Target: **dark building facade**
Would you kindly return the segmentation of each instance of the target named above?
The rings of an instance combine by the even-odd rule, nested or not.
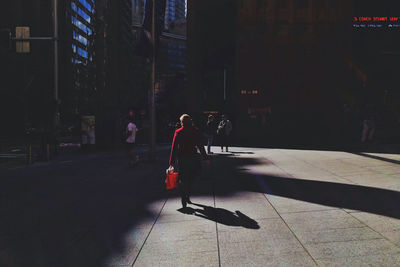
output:
[[[8,129],[12,132],[22,134],[25,128],[31,127],[50,130],[54,125],[54,116],[57,104],[54,99],[54,52],[53,42],[49,40],[32,40],[30,44],[30,51],[26,53],[16,53],[14,40],[10,49],[2,49],[1,61],[2,67],[7,73],[2,72],[2,91],[5,95],[1,99],[5,102],[2,106],[12,114],[9,118]],[[94,33],[95,17],[95,2],[90,0],[72,0],[60,2],[58,6],[59,37],[59,108],[61,125],[71,126],[79,124],[78,119],[82,112],[93,110],[95,93]],[[11,29],[12,36],[15,36],[15,27],[24,26],[30,28],[30,37],[52,37],[54,33],[53,24],[53,6],[51,1],[10,1],[8,8],[2,9],[1,22],[1,28]]]
[[[187,85],[186,39],[186,22],[185,11],[186,1],[179,0],[156,0],[156,53],[155,57],[156,63],[155,91],[157,128],[159,141],[170,141],[167,127],[170,121],[175,121],[184,110],[185,100],[184,96]],[[138,57],[144,59],[144,64],[147,68],[149,75],[152,58],[152,53],[145,49],[146,47],[151,49],[151,42],[147,38],[151,31],[151,24],[152,2],[135,0],[133,5],[137,5],[138,9],[134,13],[136,17],[133,18],[133,31],[136,37],[136,41],[139,45]],[[148,84],[150,89],[150,79],[148,79]],[[141,24],[136,24],[140,21],[144,22]]]
[[[59,1],[59,99],[60,117],[62,126],[75,126],[79,135],[81,115],[96,115],[96,138],[99,143],[120,143],[121,127],[120,119],[123,113],[133,106],[146,106],[147,94],[149,83],[144,69],[137,65],[138,59],[134,52],[134,35],[132,31],[132,0],[111,1],[107,0],[71,0],[67,1]],[[4,46],[0,48],[1,57],[2,81],[2,114],[13,114],[4,117],[9,132],[23,133],[25,127],[52,127],[56,104],[54,100],[54,67],[53,42],[40,40],[30,42],[30,53],[20,54],[15,52],[15,41],[10,49]],[[9,29],[15,37],[15,26],[30,26],[30,36],[41,37],[53,37],[52,18],[53,7],[51,1],[7,1],[7,7],[1,9],[0,29]]]
[[[137,107],[146,107],[147,91],[149,83],[146,74],[145,69],[141,67],[144,59],[142,59],[135,54],[135,40],[136,36],[132,28],[134,11],[132,8],[132,0],[98,0],[96,10],[97,23],[95,40],[96,44],[96,76],[97,98],[96,115],[99,119],[99,125],[96,124],[100,146],[112,146],[121,142],[121,136],[124,131],[125,123],[124,118],[130,108]]]
[[[229,113],[233,110],[234,72],[236,24],[236,1],[223,0],[219,1],[205,0],[193,0],[187,2],[187,35],[188,89],[185,94],[186,102],[191,104],[187,110],[196,116],[200,120],[205,117],[204,113],[213,112],[220,112]]]
[[[235,58],[235,105],[238,111],[237,116],[238,124],[249,124],[251,134],[247,136],[245,132],[237,131],[239,141],[245,143],[251,140],[266,144],[290,143],[295,144],[318,144],[332,141],[340,123],[340,111],[342,103],[346,102],[344,92],[355,86],[359,86],[346,66],[346,60],[351,60],[351,28],[348,22],[351,15],[350,1],[314,1],[310,0],[298,1],[266,1],[253,0],[251,1],[239,1],[237,8],[237,32]]]
[[[0,47],[0,78],[1,82],[0,97],[0,117],[3,125],[0,136],[15,137],[24,133],[24,128],[29,126],[46,127],[51,125],[54,112],[54,98],[53,75],[54,71],[53,64],[53,47],[51,41],[34,41],[30,42],[30,53],[16,53],[16,43],[7,41],[4,45]],[[52,13],[52,8],[51,1],[15,1],[4,1],[0,10],[0,31],[11,31],[12,36],[16,36],[16,27],[24,26],[29,28],[30,32],[30,36],[39,36],[48,37],[53,35],[51,11]]]
[[[348,62],[353,60],[351,46],[352,29],[351,24],[352,1],[333,1],[295,0],[282,1],[268,0],[237,1],[190,1],[188,7],[188,24],[189,84],[190,92],[187,96],[189,101],[202,100],[193,108],[195,112],[205,113],[210,111],[228,113],[234,123],[234,141],[241,144],[273,145],[274,144],[287,143],[324,143],[333,141],[340,122],[340,114],[343,103],[349,102],[353,88],[362,86],[362,78],[348,67]]]

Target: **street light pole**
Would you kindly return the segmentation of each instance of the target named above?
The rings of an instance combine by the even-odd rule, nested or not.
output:
[[[155,32],[156,28],[155,23],[156,4],[156,0],[151,0],[153,1],[152,12],[152,72],[151,77],[150,100],[150,115],[151,125],[150,148],[149,159],[153,162],[156,158],[156,134],[155,103],[155,89],[156,67],[156,36]]]
[[[58,51],[58,0],[54,0],[53,4],[54,6],[53,15],[54,39],[53,43],[54,47],[54,99],[56,104],[55,105],[54,123],[55,131],[59,123],[59,72]]]
[[[223,86],[224,90],[223,93],[224,101],[226,101],[226,68],[224,68],[223,73],[223,82],[224,82]]]

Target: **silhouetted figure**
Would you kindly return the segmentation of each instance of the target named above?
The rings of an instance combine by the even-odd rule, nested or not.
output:
[[[197,148],[208,165],[209,164],[209,160],[202,143],[202,138],[199,130],[193,126],[193,122],[190,116],[185,114],[180,117],[181,126],[183,127],[176,130],[173,139],[171,150],[169,165],[172,166],[177,162],[179,167],[174,169],[178,169],[179,174],[178,178],[180,183],[179,188],[181,196],[182,206],[186,207],[187,203],[191,203],[189,196],[190,196],[190,186],[192,177],[196,175],[200,170],[201,167],[200,156],[197,152]]]
[[[361,139],[362,144],[363,143],[367,142],[365,141],[371,142],[374,140],[373,139],[375,131],[375,122],[376,116],[374,107],[370,106],[369,105],[366,109],[364,114],[363,127]]]
[[[205,136],[207,139],[207,152],[208,154],[212,154],[211,150],[211,146],[213,142],[217,129],[217,125],[216,123],[213,115],[209,115],[208,118],[208,120],[206,124],[205,132]]]
[[[232,130],[232,125],[230,121],[229,119],[228,121],[227,115],[222,115],[222,119],[218,126],[217,133],[219,137],[221,144],[221,152],[223,152],[223,148],[225,145],[226,149],[226,152],[228,152],[229,140],[230,135]]]

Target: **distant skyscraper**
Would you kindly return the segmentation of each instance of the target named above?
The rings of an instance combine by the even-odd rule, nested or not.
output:
[[[71,13],[72,35],[72,48],[73,54],[71,62],[75,63],[81,63],[85,65],[90,61],[92,61],[93,34],[94,20],[94,14],[95,10],[94,5],[94,1],[90,0],[71,0]]]
[[[95,104],[95,75],[92,71],[94,67],[94,45],[95,5],[95,0],[70,0],[67,9],[70,13],[66,15],[66,20],[70,26],[65,28],[67,38],[70,42],[71,53],[64,54],[70,58],[71,68],[64,74],[69,76],[61,87],[63,89],[60,96],[63,96],[63,104],[61,107],[64,114],[64,118],[73,117],[73,114],[77,114],[83,112],[93,112]]]
[[[173,25],[184,23],[186,19],[186,0],[165,0],[167,1],[166,5],[165,18],[165,30],[169,30],[175,26]]]
[[[132,15],[133,25],[142,25],[144,17],[145,0],[132,0]]]

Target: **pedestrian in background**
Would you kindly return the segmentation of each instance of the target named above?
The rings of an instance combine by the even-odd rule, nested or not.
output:
[[[181,126],[182,127],[176,130],[173,139],[169,163],[170,167],[174,167],[174,169],[178,169],[179,175],[178,177],[179,181],[179,189],[183,208],[186,208],[187,204],[191,203],[190,198],[190,191],[191,181],[194,176],[199,173],[201,167],[200,156],[197,152],[197,148],[200,151],[201,155],[208,165],[210,162],[204,148],[200,131],[193,126],[193,122],[191,118],[188,114],[184,114],[180,118]],[[177,164],[177,166],[173,166]]]
[[[371,105],[368,105],[365,110],[364,113],[363,127],[362,131],[361,140],[362,143],[368,142],[372,142],[373,140],[374,135],[375,131],[375,122],[376,116],[375,107]]]
[[[213,115],[209,115],[208,118],[208,120],[206,124],[205,132],[205,136],[207,139],[207,152],[208,154],[212,154],[211,150],[211,146],[213,142],[217,129],[217,125],[214,119],[214,117]]]
[[[229,139],[232,129],[232,124],[229,119],[228,121],[227,115],[222,115],[222,119],[218,126],[217,133],[220,139],[221,145],[221,152],[223,152],[223,148],[225,145],[226,149],[226,152],[228,152],[229,143]]]
[[[136,134],[138,130],[136,125],[137,124],[133,123],[133,119],[134,118],[130,117],[128,119],[128,124],[126,130],[127,134],[126,145],[127,152],[129,160],[129,164],[132,166],[136,164],[138,161],[138,157],[134,152],[134,148],[136,140]]]

